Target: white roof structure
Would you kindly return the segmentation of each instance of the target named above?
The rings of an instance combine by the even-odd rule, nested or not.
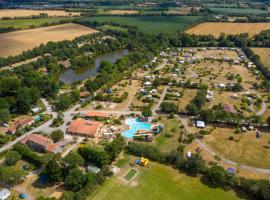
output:
[[[147,81],[143,84],[146,86],[150,86],[151,84],[151,82]]]
[[[192,155],[190,151],[188,151],[186,155],[187,158],[190,158]]]
[[[7,200],[8,198],[11,194],[9,190],[5,188],[1,190],[0,193],[0,200]]]
[[[200,120],[196,121],[196,127],[201,128],[205,128],[206,126],[205,127],[205,122],[203,121],[198,121]]]

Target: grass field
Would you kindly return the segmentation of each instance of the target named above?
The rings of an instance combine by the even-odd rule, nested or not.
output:
[[[255,54],[259,55],[260,57],[261,62],[270,70],[270,48],[252,48],[252,50],[253,50]]]
[[[0,19],[4,17],[12,17],[10,18],[19,17],[28,17],[34,15],[38,15],[41,13],[47,13],[49,17],[70,16],[80,16],[80,12],[68,12],[61,10],[32,10],[14,9],[4,9],[0,10]]]
[[[106,22],[110,22],[110,21],[121,24],[126,24],[132,26],[136,26],[142,31],[146,33],[154,34],[165,33],[172,33],[177,31],[178,30],[183,30],[187,28],[193,24],[198,22],[201,18],[202,17],[196,16],[147,16],[125,17],[121,17],[115,16],[113,17],[96,17],[86,18],[85,20],[91,21]]]
[[[270,155],[270,144],[269,146],[270,137],[269,133],[265,133],[258,139],[256,139],[254,130],[248,133],[244,134],[234,134],[235,129],[225,128],[215,128],[211,134],[204,137],[205,142],[220,155],[228,159],[230,159],[240,164],[244,164],[257,167],[266,168],[270,168],[270,160],[268,159]],[[231,136],[235,138],[232,140],[227,139]]]
[[[62,20],[67,20],[71,18],[66,18],[60,17],[58,18],[49,18],[31,19],[23,19],[5,20],[0,20],[0,28],[5,28],[12,27],[22,29],[24,29],[32,27],[38,27],[46,23],[56,23]]]
[[[264,10],[253,8],[255,9],[247,8],[232,8],[216,7],[210,7],[212,8],[207,8],[212,12],[226,14],[265,14],[270,12]]]
[[[70,40],[82,35],[90,34],[98,31],[84,26],[70,23],[68,24],[59,25],[53,26],[26,30],[0,34],[0,56],[4,57],[11,55],[16,55],[40,45],[41,43],[45,44],[50,41],[55,41]]]
[[[187,29],[187,33],[201,35],[206,35],[211,34],[217,37],[222,33],[229,34],[233,34],[248,33],[250,37],[251,36],[255,36],[254,35],[259,33],[264,30],[270,29],[270,23],[231,23],[213,22],[207,22],[198,25],[188,30]]]
[[[149,168],[140,168],[139,170],[140,172],[130,185],[125,185],[120,182],[118,177],[113,177],[106,181],[89,199],[94,200],[123,200],[127,199],[132,200],[136,200],[140,199],[147,200],[214,200],[235,200],[240,199],[234,192],[230,191],[225,191],[221,189],[212,189],[207,186],[202,184],[198,178],[193,178],[179,173],[178,171],[166,166],[151,162]]]
[[[164,125],[164,129],[155,139],[156,145],[161,151],[165,152],[169,152],[173,150],[176,150],[179,145],[178,140],[179,135],[180,131],[180,127],[179,129],[180,124],[177,118],[169,119],[166,117],[162,117],[160,121],[160,123]]]

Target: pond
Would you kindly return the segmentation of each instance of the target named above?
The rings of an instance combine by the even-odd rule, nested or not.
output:
[[[69,69],[64,72],[60,75],[59,80],[67,84],[72,84],[73,82],[80,81],[87,79],[96,75],[97,75],[100,64],[103,61],[107,61],[111,63],[114,63],[121,57],[128,54],[128,50],[126,49],[119,49],[121,50],[116,50],[111,52],[105,53],[101,55],[96,57],[94,63],[92,67],[81,68],[75,69]]]

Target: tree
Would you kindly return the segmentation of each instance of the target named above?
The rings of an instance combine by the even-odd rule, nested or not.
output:
[[[0,166],[0,179],[2,183],[9,185],[15,185],[20,183],[23,179],[25,175],[26,175],[24,171],[19,169],[19,170],[14,167]]]
[[[17,151],[11,150],[6,154],[5,159],[5,164],[9,166],[15,165],[21,158],[22,157]]]
[[[121,135],[117,135],[117,137],[111,142],[107,144],[106,145],[104,149],[105,149],[105,150],[108,154],[110,158],[110,162],[111,161],[115,160],[120,153],[123,149],[124,144],[125,146],[125,141],[123,137]]]
[[[197,154],[192,154],[192,156],[186,159],[183,163],[181,167],[183,169],[189,174],[193,176],[195,176],[199,173],[204,171],[205,167],[205,163],[203,159]]]
[[[81,166],[83,165],[84,161],[80,154],[76,153],[77,152],[73,152],[69,154],[64,158],[63,162],[64,160],[64,164],[66,168],[70,169]]]
[[[178,111],[178,106],[175,104],[171,102],[162,102],[160,108],[161,106],[161,111],[165,113],[177,113]]]
[[[43,172],[44,175],[45,173],[48,177],[50,181],[59,182],[63,180],[63,175],[61,167],[61,162],[60,158],[59,158],[55,156],[55,157],[50,160],[45,167],[45,168]]]
[[[77,191],[84,187],[84,186],[87,182],[87,177],[79,168],[75,168],[70,170],[65,178],[64,183],[67,188],[72,191]]]
[[[224,186],[226,183],[227,172],[225,170],[222,166],[214,166],[210,168],[206,171],[206,174],[205,174],[208,181],[214,186]]]
[[[142,109],[142,115],[145,117],[151,117],[153,115],[152,112],[151,107],[149,106],[144,106]]]
[[[0,121],[1,123],[8,122],[10,118],[10,113],[8,109],[0,109]]]
[[[74,192],[70,191],[64,191],[60,199],[61,200],[75,200],[75,196]]]
[[[57,142],[64,138],[64,134],[63,131],[59,130],[56,130],[52,132],[51,135],[51,139],[55,142]]]

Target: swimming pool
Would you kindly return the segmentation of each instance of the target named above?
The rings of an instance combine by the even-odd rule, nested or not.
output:
[[[139,130],[151,130],[151,125],[150,123],[142,122],[141,123],[138,119],[132,118],[128,118],[130,119],[126,119],[125,122],[129,127],[129,130],[123,132],[122,135],[126,138],[133,138],[134,134]]]

